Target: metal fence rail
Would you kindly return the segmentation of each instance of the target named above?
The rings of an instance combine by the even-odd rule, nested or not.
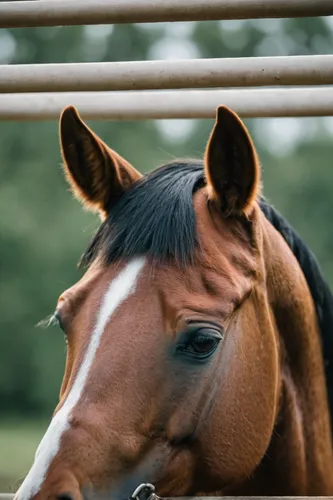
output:
[[[168,61],[111,62],[101,63],[6,65],[0,66],[0,92],[4,93],[25,92],[48,92],[121,90],[164,89],[240,86],[299,85],[322,85],[333,84],[333,55],[320,55],[316,56],[257,57],[220,59],[203,59]]]
[[[333,85],[333,55],[312,56],[189,60],[181,61],[153,61],[101,63],[28,65],[14,65],[0,66],[0,120],[57,120],[61,111],[66,105],[75,104],[86,119],[132,120],[170,118],[213,118],[217,105],[226,104],[244,117],[326,116],[333,115],[333,87],[324,87]],[[77,0],[49,0],[45,1],[0,2],[0,28],[11,27],[176,21],[197,21],[219,19],[276,18],[333,15],[333,0],[190,0],[112,0],[86,0],[78,5]],[[283,85],[296,86],[301,88],[283,88],[231,90],[193,90],[206,88],[271,86],[278,87]],[[160,89],[186,89],[191,90],[165,91]],[[322,87],[303,87],[310,85],[321,85]]]
[[[297,17],[324,16],[333,15],[333,0],[208,0],[167,0],[111,0],[84,0],[78,9],[77,0],[47,0],[49,1],[0,2],[0,28],[26,27],[64,25],[92,24],[166,22],[173,21],[192,21],[257,18],[274,18]]]
[[[299,116],[322,116],[333,115],[333,87],[322,88],[314,87],[309,88],[222,90],[159,91],[75,93],[50,93],[4,94],[0,95],[0,120],[49,120],[58,119],[61,111],[66,105],[72,104],[77,106],[83,117],[87,119],[138,120],[145,119],[178,118],[214,118],[216,107],[223,104],[229,106],[244,117],[276,117]]]

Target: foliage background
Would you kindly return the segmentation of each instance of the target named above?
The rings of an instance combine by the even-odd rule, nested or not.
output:
[[[52,312],[59,294],[81,276],[75,265],[98,224],[96,217],[83,211],[69,193],[61,171],[57,123],[20,123],[0,122],[0,278],[1,282],[0,319],[0,491],[11,491],[26,472],[32,460],[34,451],[56,404],[64,366],[65,346],[61,331],[41,331],[34,326],[40,319]],[[219,57],[264,56],[331,53],[333,45],[333,20],[319,18],[296,20],[270,20],[159,24],[154,25],[69,27],[0,30],[0,64],[99,61],[116,61],[197,57]],[[264,193],[293,224],[316,254],[329,282],[333,285],[333,227],[332,220],[333,198],[333,118],[315,119],[286,119],[246,120],[257,145],[263,167]],[[178,156],[201,157],[213,122],[209,120],[167,121],[115,122],[89,123],[102,138],[143,172]]]

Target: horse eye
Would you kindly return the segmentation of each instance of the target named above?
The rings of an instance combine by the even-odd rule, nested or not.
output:
[[[200,360],[208,359],[215,351],[223,337],[223,335],[217,330],[209,328],[201,328],[190,333],[185,341],[177,345],[176,352],[180,354],[184,354]]]
[[[194,351],[200,354],[209,352],[218,344],[219,340],[214,336],[208,335],[204,333],[201,333],[197,335],[196,336],[189,345],[193,350]]]

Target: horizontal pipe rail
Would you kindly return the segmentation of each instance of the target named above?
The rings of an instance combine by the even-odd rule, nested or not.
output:
[[[51,120],[58,119],[61,111],[67,105],[75,105],[84,118],[100,120],[108,119],[113,120],[174,119],[214,118],[216,108],[220,105],[227,105],[244,117],[259,117],[324,116],[333,115],[333,87],[312,87],[308,88],[227,90],[162,91],[78,93],[40,93],[4,94],[0,95],[0,120]]]
[[[275,18],[298,17],[325,16],[333,15],[333,0],[190,0],[119,0],[85,0],[80,2],[79,9],[77,0],[47,0],[49,1],[0,2],[0,28],[27,27],[63,25],[126,23],[148,23],[178,21],[192,21],[258,18]]]
[[[17,65],[0,65],[0,93],[26,92],[104,91],[109,90],[175,89],[180,88],[236,87],[246,86],[289,85],[324,85],[333,84],[333,55],[316,55],[314,56],[303,56],[213,59],[201,59],[166,61],[146,61],[89,63],[45,64]]]

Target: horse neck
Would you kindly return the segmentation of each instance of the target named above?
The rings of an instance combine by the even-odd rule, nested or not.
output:
[[[330,420],[325,383],[324,369],[320,341],[320,336],[314,304],[307,284],[302,271],[295,257],[282,237],[262,215],[261,221],[263,266],[265,270],[268,299],[280,350],[280,375],[281,381],[280,410],[277,418],[275,432],[265,459],[257,471],[264,474],[265,480],[272,488],[274,494],[299,494],[333,495],[333,459]]]

